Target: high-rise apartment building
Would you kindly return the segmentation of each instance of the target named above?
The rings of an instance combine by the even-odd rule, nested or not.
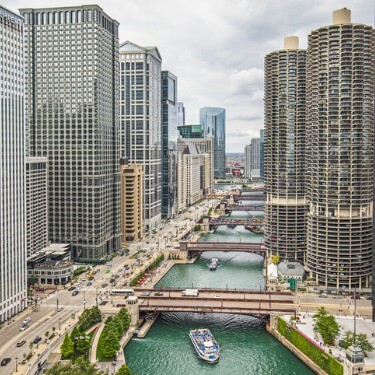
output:
[[[199,125],[188,125],[178,126],[178,130],[181,138],[204,138],[202,126],[198,124]]]
[[[260,132],[260,182],[264,182],[264,129],[261,129]]]
[[[118,23],[106,14],[99,6],[93,5],[36,9],[24,9],[20,11],[25,20],[25,47],[26,71],[28,148],[31,156],[48,157],[48,176],[49,238],[52,243],[71,243],[74,258],[81,259],[99,259],[121,248],[119,160],[118,124],[119,112],[119,93]]]
[[[27,237],[26,241],[27,251],[27,259],[48,245],[48,191],[47,187],[48,179],[48,161],[46,157],[25,157],[26,177],[26,223]]]
[[[177,125],[180,126],[184,126],[185,124],[185,108],[183,103],[181,102],[177,102],[176,107],[177,105]]]
[[[251,178],[255,180],[259,180],[260,176],[260,138],[253,138],[251,141],[250,163],[250,172]]]
[[[161,122],[162,161],[162,199],[161,203],[162,213],[163,216],[169,218],[175,216],[175,206],[177,190],[177,178],[176,174],[170,173],[176,159],[177,141],[178,137],[177,122],[177,77],[169,71],[161,71],[161,98],[162,102],[161,105],[162,109]]]
[[[186,144],[192,144],[196,145],[199,153],[205,155],[205,159],[207,156],[207,160],[203,160],[202,169],[202,185],[201,187],[203,195],[209,194],[213,191],[214,185],[214,141],[213,137],[203,138],[189,138],[183,137],[178,140],[178,148],[181,153],[183,151]]]
[[[244,177],[249,178],[251,178],[251,145],[246,145],[244,149],[244,160],[245,158],[244,167]]]
[[[25,166],[24,162],[25,150],[25,141],[24,90],[23,19],[18,15],[0,6],[0,33],[1,37],[0,52],[0,111],[1,115],[0,126],[1,133],[0,144],[0,158],[2,165],[0,169],[0,195],[1,199],[0,210],[0,223],[1,227],[0,246],[0,323],[26,308],[26,212],[25,189]]]
[[[374,97],[374,83],[375,79],[374,66],[374,30],[371,26],[351,23],[351,11],[346,8],[333,12],[333,24],[311,31],[308,41],[308,130],[307,137],[309,144],[307,157],[310,207],[308,215],[307,236],[307,265],[314,280],[326,286],[351,288],[369,286],[371,273],[373,226],[372,219],[373,211]]]
[[[122,238],[122,244],[124,247],[126,243],[136,241],[140,239],[143,233],[143,172],[142,165],[132,164],[128,164],[127,159],[121,159],[120,163],[121,197],[121,216]]]
[[[304,261],[306,246],[306,217],[307,205],[305,179],[306,119],[306,50],[299,49],[298,37],[285,37],[284,49],[269,53],[265,58],[265,150],[264,157],[265,191],[267,195],[265,219],[265,245],[270,254],[278,254],[283,258]]]
[[[120,96],[121,117],[120,130],[121,156],[127,158],[130,164],[143,164],[144,178],[144,217],[145,227],[149,230],[159,225],[161,218],[161,65],[162,59],[157,47],[142,47],[128,41],[120,45],[120,61],[121,65]]]
[[[226,120],[225,109],[223,108],[206,107],[200,109],[200,123],[202,127],[205,138],[210,137],[214,137],[214,178],[225,178],[225,142],[226,126],[225,128]]]

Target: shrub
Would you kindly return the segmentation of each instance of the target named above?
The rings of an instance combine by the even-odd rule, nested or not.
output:
[[[280,317],[278,317],[278,332],[283,336],[298,349],[308,357],[322,369],[330,375],[343,375],[343,366],[334,358],[326,353],[321,349],[317,345],[310,341],[299,332],[293,327],[287,323]]]

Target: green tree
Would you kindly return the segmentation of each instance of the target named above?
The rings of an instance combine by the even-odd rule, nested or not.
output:
[[[119,375],[132,375],[132,373],[129,367],[125,364],[121,366],[118,370],[116,374]]]
[[[355,341],[357,346],[361,348],[364,352],[369,352],[374,350],[375,349],[373,345],[369,342],[367,335],[363,333],[359,333],[361,334],[356,334],[356,339]],[[346,348],[354,344],[354,333],[351,331],[346,331],[344,335],[343,343],[343,347]]]
[[[29,345],[30,351],[30,355],[32,351],[32,349],[34,345],[33,341],[30,341]]]
[[[49,331],[46,331],[45,334],[46,340],[48,340],[49,335]]]
[[[95,365],[91,365],[88,361],[82,358],[78,358],[74,364],[70,363],[66,365],[56,364],[52,367],[45,373],[48,375],[101,375],[103,374],[101,370],[96,368]]]
[[[76,348],[77,354],[81,355],[85,355],[88,353],[90,346],[90,342],[89,340],[85,338],[80,338],[83,336],[80,336],[76,343]]]
[[[120,339],[124,332],[124,327],[123,323],[121,319],[118,315],[116,315],[113,320],[113,326],[116,330],[118,335],[119,340]]]
[[[320,307],[317,312],[313,317],[315,321],[314,329],[321,334],[322,337],[325,344],[332,345],[335,339],[338,335],[340,331],[340,327],[333,315],[329,315],[324,307]]]
[[[273,256],[272,257],[272,263],[276,265],[280,263],[280,255],[278,254]]]
[[[117,351],[121,348],[117,334],[114,330],[110,329],[112,330],[107,330],[103,341],[103,353],[105,357],[110,358],[114,358]]]
[[[79,319],[79,324],[82,331],[85,331],[91,327],[95,324],[101,322],[102,320],[102,316],[100,310],[97,306],[95,306],[89,309],[85,309]]]
[[[118,315],[121,319],[123,323],[124,329],[124,331],[128,329],[130,325],[130,316],[128,310],[125,308],[121,308],[119,311]]]
[[[66,334],[64,338],[64,340],[61,346],[61,353],[63,357],[63,358],[67,359],[72,357],[74,353],[74,343],[69,334]]]

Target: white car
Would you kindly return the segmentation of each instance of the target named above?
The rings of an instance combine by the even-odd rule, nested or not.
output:
[[[28,317],[23,320],[23,324],[25,325],[29,323],[31,319],[32,318]]]

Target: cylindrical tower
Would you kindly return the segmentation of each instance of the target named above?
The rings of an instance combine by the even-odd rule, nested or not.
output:
[[[299,49],[298,37],[292,36],[285,38],[284,49],[270,53],[265,58],[265,151],[264,155],[265,173],[265,190],[267,195],[265,225],[265,245],[270,254],[278,254],[284,259],[305,261],[306,233],[306,215],[308,207],[306,199],[305,176],[306,111],[306,50]]]
[[[342,9],[334,12],[332,25],[317,29],[309,35],[308,48],[308,153],[308,193],[310,204],[308,216],[307,241],[307,265],[316,281],[326,286],[350,288],[368,286],[371,272],[372,248],[373,176],[374,98],[374,32],[371,26],[351,23],[350,10]]]

